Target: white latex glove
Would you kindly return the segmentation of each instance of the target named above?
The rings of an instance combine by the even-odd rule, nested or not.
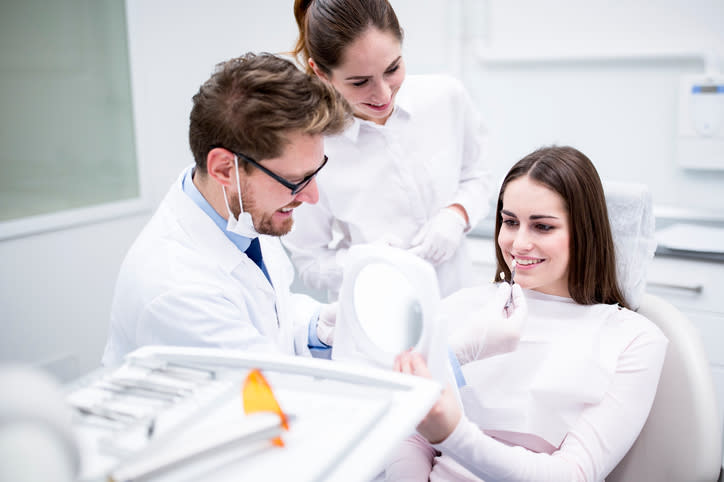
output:
[[[317,338],[327,345],[332,346],[334,339],[334,330],[336,325],[336,321],[338,309],[338,302],[335,302],[327,304],[323,304],[320,310],[317,326]]]
[[[449,337],[449,344],[461,365],[474,361],[515,350],[519,342],[523,322],[527,317],[528,310],[526,301],[521,288],[518,284],[511,285],[503,281],[498,288],[492,300],[479,310],[472,312],[467,318]],[[510,316],[506,314],[505,305],[512,293],[513,297],[513,304],[509,310]]]
[[[443,208],[432,218],[428,221],[412,240],[409,251],[436,265],[440,264],[453,256],[463,237],[466,226],[466,221],[458,212],[451,208]]]

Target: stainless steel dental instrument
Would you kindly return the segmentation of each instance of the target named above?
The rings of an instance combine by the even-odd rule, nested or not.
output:
[[[511,286],[511,292],[509,298],[504,306],[505,311],[508,316],[510,315],[510,311],[513,304],[513,300],[512,285],[514,284],[514,280],[516,271],[516,264],[517,266],[516,259],[512,260],[511,274],[511,278],[509,282]]]

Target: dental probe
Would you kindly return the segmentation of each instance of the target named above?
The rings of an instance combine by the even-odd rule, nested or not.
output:
[[[513,304],[513,300],[512,285],[514,284],[514,280],[516,271],[516,267],[517,263],[515,259],[512,260],[511,277],[510,282],[511,288],[511,292],[509,298],[504,306],[506,314],[509,314],[510,308]],[[504,281],[505,277],[504,272],[499,273]]]

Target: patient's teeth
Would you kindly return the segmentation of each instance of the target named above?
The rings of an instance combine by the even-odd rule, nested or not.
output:
[[[523,260],[517,259],[516,262],[517,264],[526,266],[528,265],[537,264],[543,261],[541,259],[529,260]]]

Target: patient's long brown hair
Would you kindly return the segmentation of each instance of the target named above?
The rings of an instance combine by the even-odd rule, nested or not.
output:
[[[599,303],[616,304],[628,307],[617,281],[615,252],[603,188],[598,173],[589,158],[575,148],[564,146],[551,146],[536,150],[519,161],[509,170],[502,184],[498,198],[495,229],[497,268],[495,281],[501,281],[500,271],[504,272],[506,279],[510,279],[510,272],[497,241],[502,225],[503,195],[508,184],[513,180],[527,176],[532,180],[545,186],[561,196],[566,207],[570,226],[570,258],[568,270],[568,291],[575,302],[586,305]]]

